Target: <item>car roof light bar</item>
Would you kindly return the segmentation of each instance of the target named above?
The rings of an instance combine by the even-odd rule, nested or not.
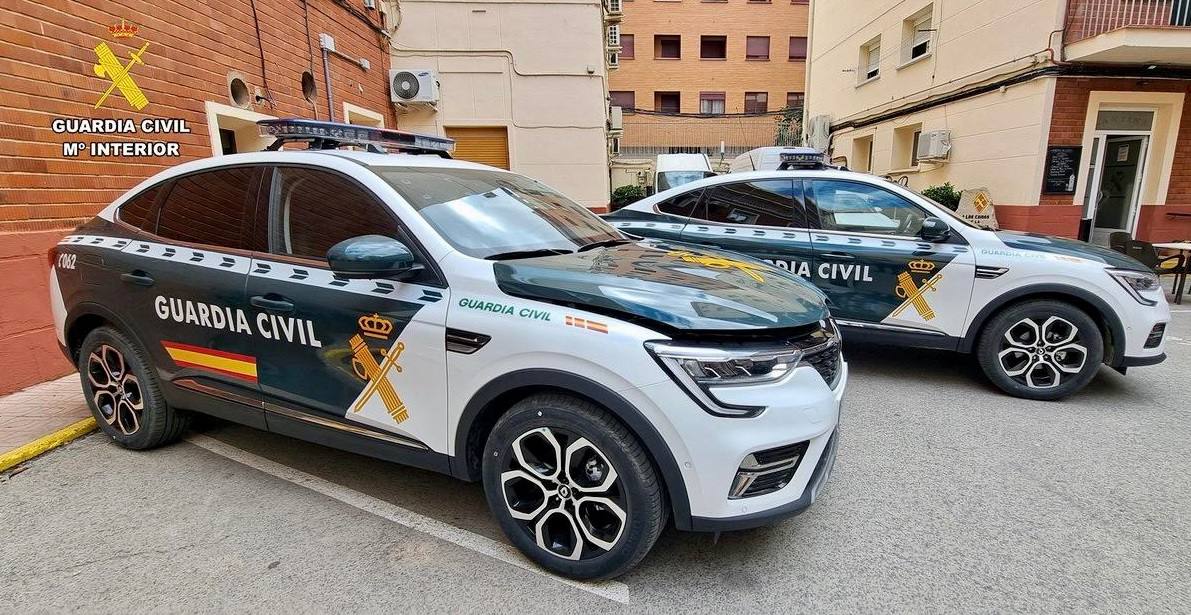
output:
[[[309,150],[334,149],[345,146],[361,146],[372,152],[383,153],[390,151],[418,154],[433,154],[449,159],[456,143],[453,139],[431,135],[342,123],[302,119],[266,119],[257,122],[261,136],[274,137],[274,142],[267,147],[265,151],[278,151],[285,143],[306,142]]]
[[[810,169],[824,169],[830,167],[826,163],[824,154],[813,148],[801,147],[795,147],[779,153],[779,157],[781,161],[778,170]]]

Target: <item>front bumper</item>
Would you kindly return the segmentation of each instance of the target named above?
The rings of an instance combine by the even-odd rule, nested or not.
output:
[[[798,515],[813,504],[822,486],[830,475],[835,462],[840,434],[838,426],[830,437],[801,496],[797,499],[770,509],[748,514],[718,518],[693,516],[691,522],[691,531],[718,532],[750,529],[771,524],[782,519]]]

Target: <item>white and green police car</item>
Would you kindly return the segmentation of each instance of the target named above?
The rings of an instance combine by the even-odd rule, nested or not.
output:
[[[549,570],[582,579],[619,575],[646,555],[669,518],[678,529],[715,532],[753,527],[798,513],[812,503],[831,470],[847,369],[821,293],[799,277],[747,258],[660,241],[628,238],[588,211],[531,178],[449,158],[450,140],[299,119],[261,122],[276,144],[305,140],[310,148],[230,155],[186,163],[148,178],[63,240],[51,257],[51,299],[59,343],[80,371],[86,400],[104,433],[128,448],[150,448],[180,438],[191,412],[210,414],[258,428],[482,482],[491,508],[512,543]],[[393,154],[333,149],[345,144],[401,150]]]
[[[646,198],[604,217],[617,228],[635,235],[722,248],[762,259],[811,281],[827,295],[830,310],[846,337],[910,346],[974,352],[990,380],[1010,395],[1036,399],[1060,399],[1086,386],[1103,362],[1123,373],[1127,367],[1155,364],[1163,360],[1164,332],[1171,315],[1157,277],[1142,264],[1122,254],[1082,242],[1035,234],[988,230],[974,226],[928,198],[876,176],[826,167],[815,153],[793,153],[779,170],[733,173],[697,181]]]

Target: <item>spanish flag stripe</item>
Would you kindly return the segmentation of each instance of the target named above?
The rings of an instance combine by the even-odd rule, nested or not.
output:
[[[172,343],[163,343],[172,360],[180,366],[207,369],[227,375],[257,381],[257,366],[254,358],[250,357],[243,359],[221,356],[230,354],[236,357],[242,357],[246,355],[236,355],[232,353],[212,353],[209,349],[195,350],[178,347]]]
[[[168,350],[176,349],[217,356],[229,359],[237,360],[245,362],[255,363],[256,359],[252,356],[239,354],[230,352],[171,341],[162,341],[162,345]]]

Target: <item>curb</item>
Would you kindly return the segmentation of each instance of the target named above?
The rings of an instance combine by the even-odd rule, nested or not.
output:
[[[0,455],[0,473],[17,465],[70,442],[93,431],[98,427],[94,418],[88,417],[50,434],[8,452]]]

